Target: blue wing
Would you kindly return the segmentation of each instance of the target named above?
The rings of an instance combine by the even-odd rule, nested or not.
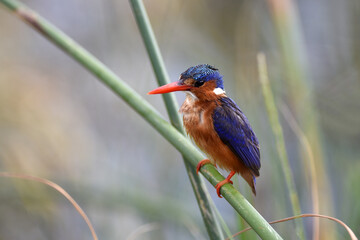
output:
[[[259,176],[259,170],[261,166],[260,161],[260,157],[259,144],[257,138],[250,125],[246,117],[235,103],[229,98],[225,97],[220,99],[220,105],[214,110],[213,117],[213,122],[215,130],[220,138],[233,152],[247,167],[251,169],[256,176]]]

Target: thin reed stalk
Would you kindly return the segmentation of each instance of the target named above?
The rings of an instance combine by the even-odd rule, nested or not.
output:
[[[306,159],[306,163],[307,167],[310,171],[309,176],[310,174],[312,204],[313,206],[313,212],[318,215],[319,211],[319,197],[318,184],[316,174],[315,161],[313,152],[310,144],[306,136],[298,124],[288,108],[284,103],[280,108],[281,112],[298,138],[308,156]],[[319,239],[320,233],[320,218],[314,218],[313,223],[313,239]]]
[[[259,75],[266,107],[271,127],[275,138],[275,142],[280,162],[285,179],[285,183],[287,191],[289,195],[290,200],[292,209],[292,214],[297,215],[301,214],[301,211],[299,199],[294,180],[292,170],[291,170],[286,150],[285,142],[283,132],[278,116],[278,112],[273,95],[271,89],[268,77],[266,60],[264,53],[259,53],[257,57],[258,61]],[[304,228],[302,220],[300,221],[295,221],[295,225],[297,233],[301,239],[305,239]]]
[[[164,85],[170,82],[170,79],[165,66],[162,56],[153,31],[151,25],[149,18],[142,0],[129,0],[140,32],[148,53],[158,84],[159,85]],[[215,205],[211,203],[211,199],[206,187],[201,178],[197,175],[195,170],[190,165],[186,159],[183,160],[186,167],[201,213],[210,239],[224,239],[224,237],[217,216],[221,218],[221,215],[214,214]],[[178,105],[174,93],[162,94],[163,99],[171,122],[174,127],[184,134],[180,117],[178,113]],[[230,232],[227,227],[224,220],[220,219],[224,229],[226,229]]]
[[[316,160],[315,162],[317,183],[319,184],[319,201],[321,202],[320,211],[329,214],[333,213],[333,201],[331,197],[331,193],[329,177],[326,171],[326,160],[323,153],[321,140],[321,128],[318,123],[317,111],[314,103],[314,99],[311,82],[311,75],[308,69],[307,63],[309,63],[302,28],[300,21],[297,6],[297,2],[293,0],[267,0],[272,18],[277,31],[277,35],[283,64],[283,75],[279,78],[286,79],[283,83],[286,100],[289,105],[293,115],[298,119],[300,126],[309,142],[312,147],[312,151]],[[329,240],[334,239],[335,233],[329,224],[325,222],[322,227],[330,230],[322,233],[320,238]],[[307,162],[308,155],[306,151],[302,151],[301,155],[303,162]],[[312,171],[305,165],[303,169],[305,173]],[[314,230],[313,239],[319,239]]]

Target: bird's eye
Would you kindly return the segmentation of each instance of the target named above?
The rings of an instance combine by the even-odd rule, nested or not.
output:
[[[195,82],[194,85],[195,87],[199,87],[203,85],[205,82],[206,81],[200,80],[199,80]]]

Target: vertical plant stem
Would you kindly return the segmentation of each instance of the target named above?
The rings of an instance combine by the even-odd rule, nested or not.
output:
[[[293,215],[297,215],[301,214],[301,210],[298,196],[291,168],[290,167],[286,150],[285,142],[282,129],[280,122],[278,118],[278,112],[276,107],[275,102],[271,89],[269,82],[266,63],[265,54],[259,53],[257,57],[258,61],[259,75],[261,84],[266,107],[273,133],[275,137],[275,142],[281,165],[285,179],[285,181],[291,204],[292,208]],[[295,222],[297,232],[300,238],[301,239],[305,239],[303,222],[301,220]]]
[[[130,1],[135,18],[145,45],[157,79],[158,85],[164,85],[170,82],[168,74],[158,45],[148,16],[142,0],[130,0]],[[192,185],[200,210],[210,239],[224,239],[224,237],[220,227],[219,222],[213,210],[214,204],[211,204],[211,198],[201,178],[196,173],[193,167],[190,166],[188,162],[184,158],[184,163]],[[170,93],[162,95],[172,125],[182,133],[184,133],[181,123],[180,117],[178,113],[178,106],[174,93]],[[222,223],[226,223],[223,220]]]
[[[198,151],[188,139],[170,124],[162,118],[154,108],[143,98],[102,63],[82,47],[53,25],[33,11],[24,5],[15,0],[0,0],[0,3],[12,11],[23,20],[78,62],[94,75],[120,97],[152,126],[170,143],[183,155],[194,169],[199,161],[203,159],[203,155]],[[222,185],[222,195],[229,203],[248,223],[261,238],[265,240],[278,240],[282,239],[280,236],[271,226],[241,194],[230,184]],[[216,169],[213,165],[208,164],[201,167],[201,172],[206,179],[214,186],[221,181],[225,179]]]
[[[144,5],[142,0],[129,0],[133,11],[134,16],[143,40],[155,74],[157,81],[158,85],[164,85],[170,82],[169,77],[158,45],[156,39],[155,35],[152,29],[151,24]],[[173,125],[181,132],[183,132],[183,130],[180,117],[178,113],[178,105],[174,93],[169,93],[167,94],[162,94],[170,120]]]
[[[331,190],[329,177],[326,171],[326,160],[323,155],[322,145],[320,139],[321,133],[321,129],[318,125],[318,120],[317,111],[314,102],[314,98],[307,63],[307,52],[296,5],[296,1],[292,0],[267,0],[272,17],[277,31],[277,35],[283,63],[283,68],[284,76],[281,77],[287,80],[283,85],[286,89],[284,92],[288,93],[286,97],[292,111],[299,123],[311,145],[316,163],[316,175],[319,186],[319,201],[321,202],[320,211],[330,214],[333,210],[333,201],[331,197]],[[334,239],[335,233],[332,227],[326,222],[321,224],[321,229],[330,229],[324,232],[319,238],[329,240]],[[301,151],[303,162],[306,162],[307,155],[306,151]],[[315,230],[313,235],[313,239],[318,239],[319,237],[314,234],[319,231]],[[304,166],[305,173],[311,170]]]
[[[310,143],[293,116],[287,106],[283,104],[280,108],[283,115],[298,138],[308,156],[306,159],[306,163],[307,167],[310,171],[309,175],[310,175],[312,201],[313,207],[313,212],[317,214],[319,213],[319,203],[318,186],[316,174],[315,161],[313,152]],[[314,218],[313,223],[313,239],[319,239],[320,231],[319,227],[320,223],[319,218]]]

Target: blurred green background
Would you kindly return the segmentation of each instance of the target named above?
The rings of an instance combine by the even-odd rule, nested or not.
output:
[[[337,217],[349,225],[356,234],[360,234],[360,88],[360,4],[359,0],[279,1],[214,1],[176,1],[146,0],[145,4],[172,80],[177,80],[180,73],[190,66],[202,63],[212,64],[219,68],[224,77],[227,94],[236,101],[248,117],[260,140],[262,159],[261,177],[257,181],[257,196],[253,201],[254,206],[268,221],[290,216],[291,209],[258,78],[256,55],[263,51],[267,57],[269,76],[278,106],[288,106],[308,138],[315,158],[320,198],[320,213]],[[131,109],[79,65],[5,9],[0,6],[0,171],[28,174],[49,179],[59,184],[75,198],[92,220],[100,239],[208,239],[180,154]],[[128,1],[100,0],[31,0],[24,2],[57,26],[96,56],[157,108],[166,117],[166,112],[160,96],[146,96],[147,92],[156,87],[156,81],[129,5]],[[83,220],[65,198],[49,187],[23,180],[0,178],[0,239],[90,239],[90,233]],[[288,154],[300,200],[302,212],[313,212],[311,193],[312,181],[305,163],[306,155],[301,144],[286,118],[280,113]],[[233,233],[240,230],[238,216],[227,202],[218,198],[212,186],[208,185],[212,198]],[[321,225],[322,239],[348,239],[347,233],[340,227],[332,223]],[[292,221],[276,225],[275,229],[286,239],[297,239]],[[312,220],[308,219],[304,221],[307,239],[313,235]],[[239,180],[239,188],[249,199],[253,198],[243,180]],[[184,94],[177,93],[179,102],[183,102]]]

